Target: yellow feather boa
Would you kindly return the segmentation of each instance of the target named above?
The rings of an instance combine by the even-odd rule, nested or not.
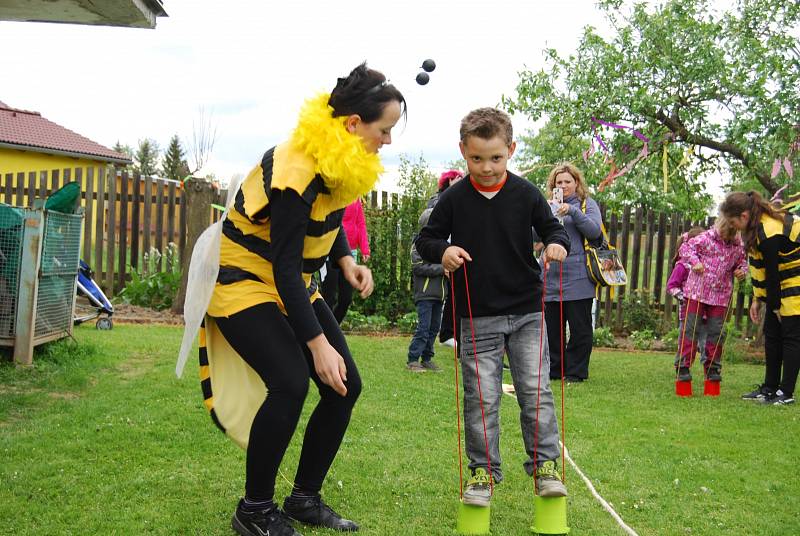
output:
[[[329,95],[324,93],[306,101],[301,110],[298,123],[290,139],[291,146],[312,158],[315,162],[315,171],[321,175],[337,204],[345,206],[372,190],[379,176],[384,169],[377,154],[368,153],[360,137],[347,131],[344,125],[347,116],[333,118],[333,108],[328,105]]]

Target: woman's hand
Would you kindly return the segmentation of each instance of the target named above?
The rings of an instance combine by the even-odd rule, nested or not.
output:
[[[758,324],[760,319],[761,313],[761,307],[762,305],[760,301],[756,299],[754,299],[750,306],[749,313],[750,318],[754,324]]]
[[[561,204],[560,204],[557,210],[557,214],[560,216],[564,216],[568,214],[570,210],[571,206],[571,205],[567,203],[563,203]]]
[[[738,281],[742,281],[745,279],[747,271],[743,269],[738,269],[734,271],[734,275]]]
[[[704,265],[700,262],[699,262],[693,266],[692,269],[695,273],[702,274],[704,271]]]
[[[441,263],[444,269],[450,272],[454,272],[460,268],[465,261],[472,261],[471,257],[467,252],[467,251],[457,246],[449,246],[445,251],[442,257],[442,261]]]
[[[340,267],[345,278],[352,287],[360,293],[361,298],[367,298],[374,291],[374,283],[370,269],[365,266],[356,264],[352,257],[346,256],[339,260]]]
[[[341,396],[346,396],[347,389],[343,382],[347,380],[347,372],[344,360],[340,354],[330,344],[324,334],[321,334],[306,343],[312,354],[315,370],[323,383],[329,386]]]

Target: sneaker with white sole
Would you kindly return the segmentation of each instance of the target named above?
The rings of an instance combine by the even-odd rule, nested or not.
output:
[[[408,370],[412,372],[418,373],[422,373],[426,371],[426,370],[419,361],[412,361],[407,363],[406,368]]]
[[[421,367],[426,370],[428,371],[435,372],[442,372],[442,369],[432,361],[422,361],[421,363]]]
[[[756,401],[763,402],[765,399],[775,397],[775,392],[764,384],[759,385],[752,391],[744,394],[740,397],[744,400]]]
[[[790,405],[795,403],[795,398],[791,395],[787,395],[780,389],[775,392],[773,396],[765,398],[763,401],[764,404],[773,405]]]
[[[479,467],[474,472],[470,479],[468,479],[462,499],[464,504],[469,505],[486,507],[490,505],[492,494],[491,478],[486,469]]]
[[[567,497],[567,489],[563,483],[555,461],[545,461],[537,468],[535,473],[536,485],[536,494],[541,497]]]

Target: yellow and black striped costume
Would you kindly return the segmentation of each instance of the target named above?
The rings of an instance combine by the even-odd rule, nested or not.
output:
[[[382,169],[378,156],[366,152],[360,138],[345,131],[343,118],[332,118],[327,95],[321,95],[305,104],[298,125],[289,141],[266,152],[262,160],[245,178],[223,224],[220,250],[219,273],[200,338],[200,372],[205,403],[215,423],[239,445],[246,446],[253,417],[264,399],[266,387],[260,378],[229,345],[215,324],[213,317],[227,317],[261,303],[275,302],[285,315],[287,309],[276,285],[271,244],[279,230],[272,230],[270,212],[270,197],[287,190],[295,191],[310,207],[309,220],[301,222],[306,228],[302,250],[302,276],[310,303],[320,297],[312,281],[312,274],[320,268],[336,243],[340,243],[335,252],[337,257],[350,253],[346,238],[340,228],[344,208],[372,188]]]
[[[800,315],[800,219],[787,213],[782,221],[765,214],[762,217],[757,230],[757,246],[755,250],[749,252],[750,273],[755,297],[764,301],[768,301],[768,289],[770,285],[768,274],[768,262],[763,253],[763,246],[766,241],[775,237],[784,237],[783,246],[774,252],[777,257],[777,277],[779,281],[779,288],[775,285],[776,293],[780,294],[774,298],[780,298],[780,315],[785,316]],[[777,301],[769,307],[777,307]]]

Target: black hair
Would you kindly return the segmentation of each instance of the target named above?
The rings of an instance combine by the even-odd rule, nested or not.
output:
[[[357,114],[366,123],[371,123],[380,118],[386,105],[393,100],[400,103],[403,117],[405,117],[407,109],[405,100],[400,91],[387,81],[386,77],[378,71],[368,68],[365,61],[351,71],[347,78],[339,78],[335,87],[331,92],[328,104],[334,109],[333,117],[347,116]]]

